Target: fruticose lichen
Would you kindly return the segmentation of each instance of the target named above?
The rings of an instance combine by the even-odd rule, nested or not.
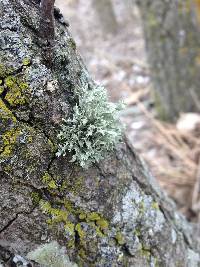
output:
[[[57,156],[65,155],[67,151],[73,154],[71,161],[74,162],[78,162],[82,167],[87,168],[92,163],[97,162],[103,158],[106,152],[114,149],[115,145],[119,140],[122,132],[122,128],[119,122],[119,111],[123,108],[121,104],[116,105],[116,104],[108,102],[106,91],[102,86],[95,85],[91,91],[86,85],[76,90],[75,95],[77,102],[73,109],[72,117],[63,120],[58,138],[60,142]]]

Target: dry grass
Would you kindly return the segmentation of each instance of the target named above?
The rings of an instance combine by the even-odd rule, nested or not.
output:
[[[181,208],[182,212],[184,212],[186,216],[193,216],[199,219],[200,215],[200,197],[199,199],[200,191],[200,139],[196,136],[194,131],[189,133],[178,130],[175,125],[165,123],[155,119],[146,109],[144,105],[138,102],[139,107],[150,121],[154,129],[151,142],[158,150],[162,150],[166,159],[163,165],[159,160],[153,162],[154,167],[153,167],[157,177],[161,184],[169,193],[177,201],[184,204]],[[184,192],[180,195],[180,190]],[[145,159],[149,161],[149,157]]]
[[[150,164],[152,171],[158,180],[160,184],[176,202],[179,209],[182,212],[191,220],[200,222],[200,138],[200,134],[194,131],[190,132],[184,132],[177,129],[176,125],[160,121],[154,117],[140,100],[142,94],[141,91],[135,93],[126,100],[127,104],[136,104],[145,116],[150,126],[149,128],[148,141],[149,147],[143,147],[142,155],[149,164]],[[148,153],[150,147],[154,149],[157,152],[153,156]],[[147,90],[143,90],[143,94],[147,94]]]

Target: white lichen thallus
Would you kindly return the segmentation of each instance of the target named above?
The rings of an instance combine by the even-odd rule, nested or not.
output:
[[[113,150],[116,144],[121,138],[123,128],[119,121],[119,114],[123,106],[121,103],[117,104],[111,103],[108,100],[106,91],[104,87],[95,84],[92,90],[88,88],[88,84],[77,89],[75,93],[78,100],[73,109],[73,114],[68,118],[63,120],[60,133],[58,135],[59,142],[60,142],[57,156],[66,155],[67,151],[72,153],[72,162],[76,162],[81,166],[85,168],[91,165],[91,163],[97,162],[105,157],[106,152]]]

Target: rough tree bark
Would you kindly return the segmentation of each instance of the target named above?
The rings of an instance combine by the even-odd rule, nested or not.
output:
[[[96,0],[92,0],[92,3],[98,17],[99,23],[101,26],[102,30],[104,34],[114,34],[116,33],[118,29],[118,25],[114,12],[111,0],[100,0],[102,1]]]
[[[146,0],[142,1],[136,0],[141,11],[143,22],[146,41],[147,53],[152,73],[155,90],[155,98],[159,113],[162,118],[171,120],[175,120],[181,112],[192,112],[200,110],[199,104],[200,102],[200,82],[199,78],[200,66],[200,53],[199,49],[200,45],[200,15],[200,0],[154,0],[156,1]]]
[[[52,60],[51,69],[44,59],[44,42],[39,33],[40,23],[39,0],[0,0],[1,29],[0,44],[0,176],[0,266],[6,266],[55,266],[128,266],[142,267],[149,266],[191,267],[200,266],[199,244],[192,225],[186,222],[184,218],[176,213],[174,204],[166,198],[159,189],[152,176],[141,162],[128,142],[123,142],[99,164],[95,164],[86,171],[70,162],[67,156],[57,158],[55,154],[57,147],[57,136],[62,118],[73,112],[74,100],[73,95],[74,89],[84,81],[92,89],[93,83],[76,50],[76,46],[66,27],[56,19],[55,42],[51,52]],[[52,263],[44,264],[45,255],[33,256],[37,248],[46,243],[53,244],[49,249],[52,253],[45,258]],[[52,264],[56,257],[52,250],[57,251],[57,243],[61,244],[59,250],[62,255],[57,260],[62,261],[64,252],[70,257],[71,265],[65,257],[65,265],[58,263]],[[40,263],[28,263],[27,257]],[[57,11],[57,17],[61,18]]]

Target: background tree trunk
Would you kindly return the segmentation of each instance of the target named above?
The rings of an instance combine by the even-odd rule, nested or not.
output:
[[[114,34],[116,33],[118,29],[118,25],[113,8],[111,0],[100,0],[102,1],[96,0],[92,0],[93,6],[95,10],[98,17],[99,23],[101,26],[104,34]]]
[[[175,207],[160,191],[154,179],[126,141],[122,143],[99,164],[94,164],[89,170],[84,170],[73,163],[69,162],[68,156],[57,158],[55,154],[57,150],[58,141],[57,136],[62,119],[71,113],[75,104],[73,96],[76,87],[83,84],[93,88],[93,83],[77,52],[75,43],[64,25],[59,22],[60,15],[56,12],[55,44],[51,51],[51,68],[46,66],[46,53],[44,40],[40,38],[39,30],[40,26],[40,13],[38,0],[0,0],[1,30],[0,43],[0,143],[0,263],[4,266],[13,266],[19,261],[28,264],[27,258],[37,261],[33,266],[87,266],[134,266],[141,267],[150,266],[191,267],[200,266],[199,243],[195,236],[193,227],[174,211]]]
[[[173,120],[182,112],[192,112],[200,110],[199,104],[200,102],[200,81],[199,77],[200,69],[200,39],[199,0],[169,0],[156,0],[154,1],[146,0],[144,1],[137,1],[142,15],[144,30],[146,41],[147,53],[152,73],[155,90],[155,98],[159,113],[162,118]]]

